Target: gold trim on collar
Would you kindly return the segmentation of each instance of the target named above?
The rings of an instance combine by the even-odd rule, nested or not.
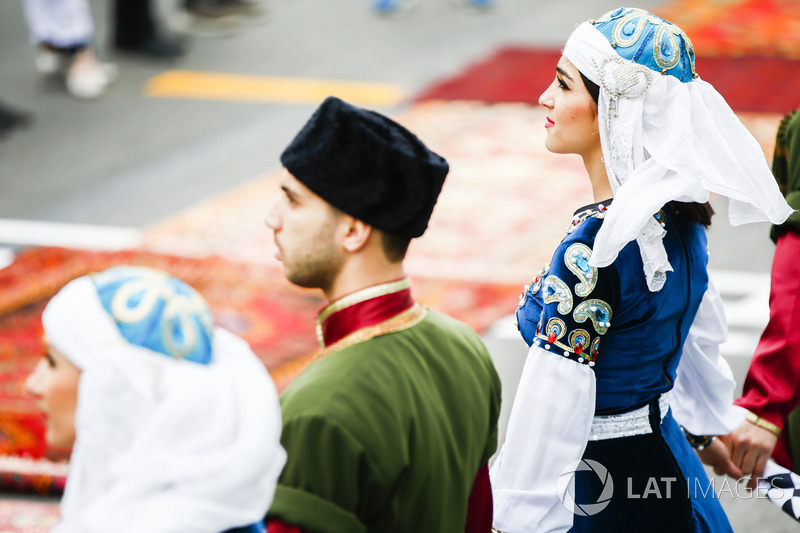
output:
[[[357,330],[326,348],[322,348],[312,360],[312,361],[332,354],[343,349],[379,336],[400,331],[411,328],[421,322],[428,315],[428,309],[415,302],[412,307],[385,321],[378,324]]]
[[[406,277],[403,279],[373,286],[348,294],[326,306],[319,314],[316,319],[316,326],[317,338],[321,346],[324,346],[324,338],[322,332],[322,323],[333,314],[346,308],[370,299],[402,291],[410,287],[410,280]]]

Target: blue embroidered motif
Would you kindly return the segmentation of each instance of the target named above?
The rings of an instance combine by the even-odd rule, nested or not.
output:
[[[561,279],[554,275],[548,275],[544,282],[543,297],[544,304],[548,304],[558,302],[557,310],[560,314],[565,315],[569,313],[572,309],[573,303],[573,296],[568,286]]]
[[[666,218],[665,214],[663,210],[659,210],[658,212],[653,215],[653,216],[658,223],[664,228],[666,227]]]
[[[535,277],[530,286],[530,291],[531,295],[537,294],[541,287],[543,278],[549,270],[549,264]]]
[[[573,314],[574,320],[579,323],[583,323],[587,320],[591,320],[592,324],[599,335],[604,335],[610,326],[610,320],[612,316],[612,311],[610,305],[603,301],[598,299],[591,299],[580,303],[576,308]]]
[[[586,348],[590,343],[590,335],[587,330],[581,329],[576,329],[570,333],[569,338],[569,342],[570,346],[576,353],[581,354]]]
[[[202,364],[208,364],[212,357],[213,318],[203,298],[190,286],[160,271],[141,267],[116,267],[92,276],[103,306],[116,323],[123,337],[131,343],[179,359],[184,359]]]
[[[600,341],[600,337],[596,337],[594,341],[592,341],[589,352],[589,357],[592,361],[596,360],[597,356],[599,352]]]
[[[595,27],[607,38],[619,56],[663,74],[671,75],[683,82],[688,82],[695,78],[695,56],[692,44],[687,35],[677,26],[644,10],[635,8],[618,8],[594,22]]]
[[[550,342],[555,342],[555,340],[561,339],[566,333],[567,329],[566,325],[564,321],[558,318],[553,317],[548,321],[546,329],[547,336]]]
[[[539,272],[529,285],[527,285],[523,288],[523,292],[520,297],[518,308],[523,308],[529,296],[535,296],[541,288],[543,279],[549,271],[550,263],[547,263],[543,269]]]
[[[529,286],[525,286],[519,300],[518,306],[518,310],[519,309],[523,308],[527,301],[528,293]]]
[[[589,260],[593,251],[586,245],[581,243],[575,243],[568,247],[565,253],[564,258],[565,264],[569,270],[575,274],[580,281],[575,287],[575,295],[583,297],[588,296],[596,286],[598,276],[598,272],[597,268],[589,265]]]

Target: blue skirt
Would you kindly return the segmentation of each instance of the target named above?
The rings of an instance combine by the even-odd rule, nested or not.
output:
[[[575,489],[576,515],[571,532],[681,532],[724,533],[733,531],[702,464],[669,411],[660,423],[657,402],[651,402],[651,434],[589,442],[583,457],[584,463],[596,468],[576,471],[575,476]],[[614,488],[610,490],[608,478],[609,474]]]

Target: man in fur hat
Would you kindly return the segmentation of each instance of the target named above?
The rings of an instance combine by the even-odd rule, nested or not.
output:
[[[287,279],[300,286],[322,289],[329,303],[316,318],[321,354],[282,394],[283,431],[281,441],[289,456],[267,518],[269,532],[359,533],[490,531],[492,511],[487,462],[496,448],[501,385],[490,357],[480,339],[467,325],[415,302],[402,265],[410,239],[423,235],[448,170],[448,164],[405,128],[383,116],[332,97],[325,100],[280,157],[287,171],[280,184],[284,194],[271,210],[268,220]]]

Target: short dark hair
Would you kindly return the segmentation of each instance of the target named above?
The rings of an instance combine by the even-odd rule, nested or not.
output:
[[[386,258],[391,262],[400,262],[405,258],[411,239],[411,238],[383,231],[381,231],[381,245]]]

